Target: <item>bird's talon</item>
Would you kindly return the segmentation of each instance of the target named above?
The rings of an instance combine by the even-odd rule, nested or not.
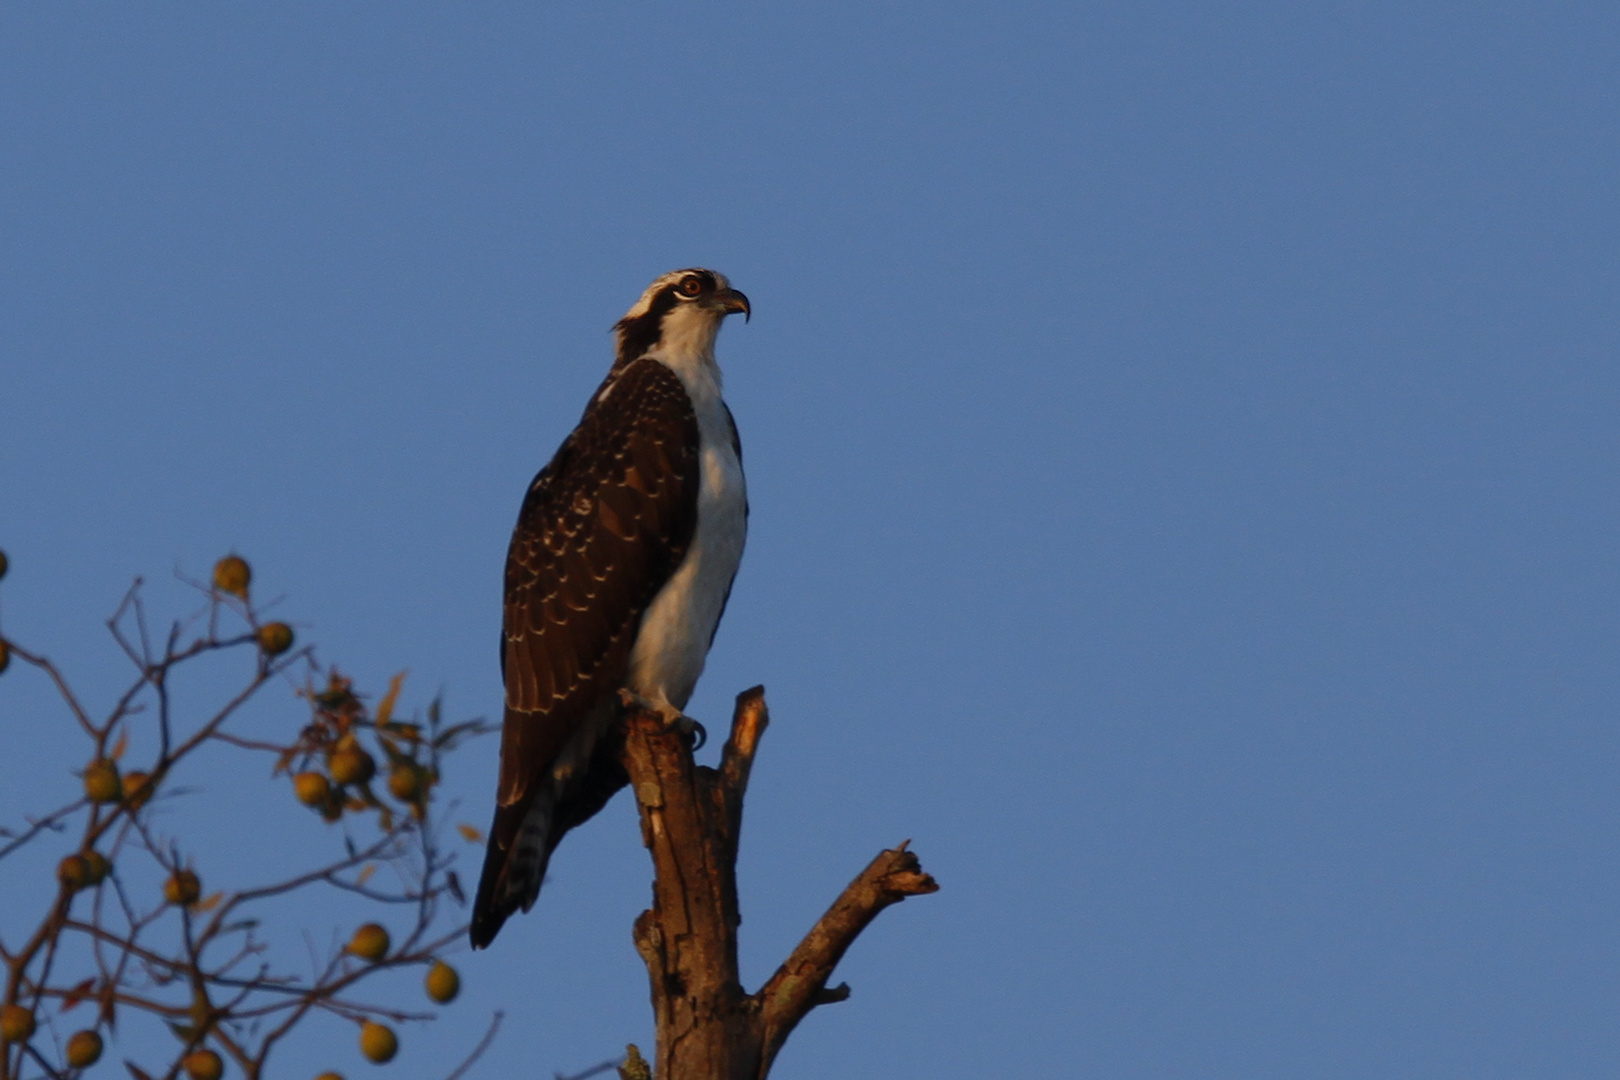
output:
[[[706,730],[701,723],[671,707],[667,707],[668,711],[660,710],[666,729],[673,730],[692,741],[691,749],[695,751],[705,745],[707,738]]]
[[[627,710],[648,713],[658,716],[666,730],[674,730],[685,736],[694,738],[693,751],[701,748],[707,743],[707,732],[703,725],[667,703],[659,704],[645,698],[628,689],[622,688],[618,692],[622,706]]]

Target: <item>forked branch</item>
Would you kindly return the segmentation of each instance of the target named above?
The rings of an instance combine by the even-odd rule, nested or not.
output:
[[[744,795],[759,740],[769,723],[762,687],[739,695],[719,770],[695,765],[687,740],[653,714],[639,713],[626,717],[625,763],[638,803],[644,838],[655,865],[654,905],[637,920],[634,939],[649,972],[657,1029],[656,1080],[764,1080],[778,1052],[799,1021],[818,1005],[845,999],[849,988],[826,985],[843,954],[881,910],[907,897],[936,891],[938,886],[904,844],[879,854],[846,888],[759,993],[747,995],[741,986],[737,963],[738,912],[735,871]]]

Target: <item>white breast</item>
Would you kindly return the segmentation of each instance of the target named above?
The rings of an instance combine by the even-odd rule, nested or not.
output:
[[[746,534],[746,495],[744,475],[733,445],[730,423],[722,399],[719,372],[711,354],[663,360],[679,376],[692,401],[700,430],[700,482],[696,529],[685,559],[646,611],[629,661],[627,683],[632,691],[654,703],[664,702],[683,710],[705,665],[706,655],[741,558]]]

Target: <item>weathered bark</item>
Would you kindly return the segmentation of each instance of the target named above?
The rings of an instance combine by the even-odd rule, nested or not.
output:
[[[759,739],[769,722],[762,687],[740,694],[719,769],[696,766],[685,738],[651,714],[633,714],[626,719],[625,763],[638,804],[644,840],[655,864],[654,905],[636,920],[634,939],[649,972],[657,1032],[655,1080],[764,1080],[776,1056],[798,1022],[816,1006],[848,998],[848,985],[826,988],[835,965],[860,932],[884,908],[909,896],[936,891],[937,886],[905,844],[880,853],[837,899],[763,988],[750,996],[741,985],[737,965],[738,908],[735,875],[744,794]]]

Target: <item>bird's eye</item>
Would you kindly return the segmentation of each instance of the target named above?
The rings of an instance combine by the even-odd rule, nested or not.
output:
[[[677,286],[679,292],[685,297],[696,297],[703,291],[703,281],[697,276],[693,275],[683,279]]]

